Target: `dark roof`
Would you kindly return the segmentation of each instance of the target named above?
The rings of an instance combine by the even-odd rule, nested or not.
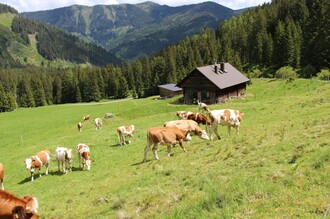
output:
[[[165,89],[172,91],[182,91],[182,88],[177,87],[176,84],[167,84],[163,85],[160,85],[157,87]]]
[[[210,65],[196,68],[193,72],[197,70],[199,72],[203,75],[213,83],[219,88],[222,89],[233,86],[239,84],[245,83],[249,81],[250,80],[246,77],[234,67],[229,63],[224,63],[224,66],[225,72],[220,71],[220,64],[216,64],[218,72],[216,74],[215,69],[215,65]],[[190,74],[184,78],[181,82],[179,82],[177,86],[180,86],[186,79]]]

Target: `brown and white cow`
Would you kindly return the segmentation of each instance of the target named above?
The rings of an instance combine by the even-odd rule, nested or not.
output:
[[[185,130],[189,131],[191,136],[196,135],[205,140],[209,140],[209,138],[205,130],[202,130],[201,127],[199,127],[198,123],[192,120],[186,120],[182,119],[184,120],[177,120],[166,122],[164,125],[164,127],[172,127],[174,126],[179,128]]]
[[[147,158],[147,152],[148,152],[151,145],[153,145],[152,151],[156,159],[159,160],[159,158],[157,154],[157,149],[159,145],[160,144],[164,144],[167,146],[168,156],[169,158],[170,156],[171,147],[178,142],[180,146],[186,153],[188,153],[183,145],[183,140],[187,141],[192,140],[190,136],[189,131],[177,128],[178,127],[156,127],[154,128],[149,128],[147,132],[147,144],[144,151],[144,158],[143,162],[146,162]]]
[[[118,144],[121,145],[123,144],[126,145],[126,141],[125,137],[127,136],[131,139],[133,137],[135,130],[135,129],[134,125],[129,125],[125,126],[121,126],[117,128],[118,138]],[[132,141],[130,140],[129,139],[128,144]]]
[[[213,140],[212,134],[214,131],[218,138],[218,139],[222,139],[218,133],[217,128],[219,124],[223,126],[227,126],[228,128],[228,136],[230,136],[230,131],[231,127],[237,128],[236,129],[236,133],[239,134],[239,131],[240,123],[242,120],[244,113],[241,112],[237,110],[229,109],[224,109],[220,110],[215,110],[209,111],[209,116],[212,124],[210,128],[210,139]]]
[[[1,189],[4,190],[4,166],[1,162],[0,164],[0,177]]]
[[[83,121],[89,120],[90,119],[90,115],[86,115],[83,117]]]
[[[72,149],[69,149],[65,147],[57,147],[56,152],[56,159],[58,163],[58,171],[60,172],[61,170],[61,168],[64,173],[67,173],[67,170],[71,172],[72,172],[72,164],[73,158],[72,153]]]
[[[211,123],[210,121],[204,114],[200,113],[193,113],[187,116],[188,121],[189,120],[192,120],[197,122],[199,126],[201,124],[206,125],[206,127],[212,124]]]
[[[81,132],[82,130],[83,125],[82,124],[80,121],[77,125],[78,131]]]
[[[178,118],[179,119],[187,119],[187,115],[188,117],[189,115],[194,113],[193,112],[187,111],[178,111],[177,110],[176,115]]]
[[[35,196],[25,196],[22,198],[17,197],[14,195],[6,191],[2,190],[0,190],[0,218],[3,219],[37,219],[39,218],[37,208],[38,210],[38,202]]]
[[[30,158],[26,158],[24,161],[24,162],[26,165],[26,169],[30,171],[31,175],[31,181],[34,181],[34,176],[35,170],[38,170],[39,176],[40,177],[42,177],[40,171],[40,170],[44,165],[46,168],[46,175],[48,175],[48,173],[50,162],[50,158],[51,154],[49,150],[45,150],[38,152],[38,153]]]
[[[101,129],[102,123],[102,119],[100,118],[95,118],[94,120],[94,124],[96,128],[96,130],[97,130]]]
[[[90,160],[90,151],[89,147],[85,144],[79,143],[76,148],[78,154],[79,164],[80,169],[82,163],[82,169],[84,169],[86,164],[86,169],[89,170],[90,170],[92,162],[94,162],[94,160]]]

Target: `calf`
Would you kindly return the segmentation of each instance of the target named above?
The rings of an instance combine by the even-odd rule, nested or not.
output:
[[[176,114],[179,120],[180,119],[187,119],[187,115],[188,117],[189,115],[194,113],[193,112],[187,111],[177,111]]]
[[[205,103],[201,102],[198,100],[197,99],[198,107],[199,111],[202,110],[208,111],[209,110],[207,105]]]
[[[37,208],[38,210],[38,202],[35,196],[24,196],[23,198],[19,198],[12,194],[6,191],[2,190],[0,190],[0,218],[3,219],[37,219],[39,218]]]
[[[72,163],[73,159],[72,154],[72,149],[69,149],[65,147],[57,147],[56,152],[56,159],[58,163],[58,171],[60,172],[61,170],[61,168],[64,173],[67,173],[67,170],[71,172],[72,172]]]
[[[101,129],[102,123],[102,119],[101,118],[98,118],[94,119],[94,124],[96,128],[96,130],[97,130]]]
[[[86,115],[83,117],[83,121],[89,120],[90,119],[90,115]]]
[[[34,181],[34,173],[37,168],[39,175],[39,177],[42,177],[40,173],[40,171],[41,167],[45,166],[46,168],[46,175],[48,175],[48,173],[50,162],[50,156],[51,154],[49,150],[45,150],[38,152],[38,153],[30,158],[26,158],[24,161],[26,165],[26,169],[30,171],[31,175],[31,181]]]
[[[122,145],[122,144],[126,145],[126,143],[125,136],[129,136],[127,137],[132,138],[134,134],[134,125],[130,125],[128,126],[121,126],[117,128],[118,138],[118,144]],[[128,144],[131,142],[129,139]]]
[[[81,132],[82,130],[82,123],[80,121],[77,125],[78,131]]]
[[[4,178],[4,167],[2,163],[0,163],[0,177],[1,189],[4,190],[4,182],[3,184]]]
[[[219,124],[223,126],[227,126],[228,128],[228,136],[230,136],[230,131],[231,127],[237,128],[236,129],[236,133],[239,134],[239,131],[240,123],[242,120],[244,113],[240,112],[237,110],[228,109],[225,109],[221,110],[216,110],[208,111],[210,119],[212,124],[210,128],[210,139],[213,140],[212,133],[213,131],[217,135],[218,139],[222,139],[218,133],[217,128]]]
[[[183,145],[183,140],[189,141],[191,138],[189,132],[190,131],[180,129],[176,127],[161,127],[157,128],[149,128],[147,134],[147,144],[144,151],[144,158],[143,162],[146,162],[147,154],[151,145],[153,145],[152,151],[156,159],[159,160],[159,158],[157,154],[157,149],[159,144],[163,144],[167,145],[168,157],[170,157],[171,146],[177,143],[179,143],[180,147],[187,153],[187,152]]]
[[[173,121],[165,122],[164,127],[172,127],[174,126],[184,130],[186,130],[190,132],[190,135],[196,135],[202,139],[207,140],[209,140],[209,138],[205,130],[202,130],[196,122],[192,120],[175,120]]]
[[[82,163],[82,169],[84,169],[86,163],[86,169],[89,170],[90,170],[92,162],[94,162],[94,160],[90,160],[90,150],[88,146],[84,144],[80,143],[81,144],[78,144],[76,148],[78,154],[79,164],[80,169]]]

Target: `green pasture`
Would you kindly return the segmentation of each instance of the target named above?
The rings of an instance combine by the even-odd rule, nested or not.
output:
[[[186,105],[178,104],[178,98],[158,100],[154,97],[105,103],[71,104],[22,109],[18,109],[13,112],[0,114],[0,162],[5,165],[5,189],[21,197],[28,194],[33,194],[38,198],[40,217],[48,219],[86,218],[321,218],[325,216],[330,199],[330,84],[315,79],[307,80],[300,79],[289,83],[284,80],[262,79],[253,79],[245,97],[219,105],[210,105],[211,109],[233,108],[244,112],[239,136],[233,129],[230,137],[226,136],[227,128],[219,127],[222,140],[205,141],[196,137],[190,142],[185,144],[189,154],[185,154],[179,146],[173,148],[171,157],[167,157],[166,147],[162,146],[158,151],[161,161],[155,160],[150,150],[147,163],[142,163],[144,150],[146,143],[146,130],[151,127],[161,126],[167,121],[176,119],[175,112],[179,110],[198,111],[197,105]],[[65,174],[58,173],[54,156],[52,159],[49,176],[44,175],[45,169],[42,169],[43,177],[35,176],[35,181],[31,182],[29,173],[25,168],[23,160],[41,150],[48,149],[54,154],[57,146],[64,146],[74,149],[78,143],[84,143],[90,146],[93,162],[91,171],[83,171],[79,169],[77,156],[74,157],[73,172]],[[118,147],[116,130],[117,126],[135,124],[136,133],[130,145]],[[84,122],[83,131],[78,133],[76,124],[82,121],[84,115],[90,114],[91,118],[104,117],[105,113],[113,113],[115,118],[105,119],[101,130],[97,131],[91,121]]]

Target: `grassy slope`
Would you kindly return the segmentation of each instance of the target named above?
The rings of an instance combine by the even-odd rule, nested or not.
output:
[[[220,127],[221,140],[205,141],[195,138],[187,145],[188,157],[178,146],[172,150],[173,156],[167,159],[165,147],[160,147],[159,154],[161,161],[156,161],[150,151],[147,163],[141,164],[146,140],[146,129],[155,126],[162,126],[164,122],[175,119],[175,110],[197,110],[196,106],[171,104],[177,99],[155,100],[151,98],[96,105],[67,105],[43,107],[32,109],[19,109],[14,112],[0,114],[1,151],[0,162],[4,163],[6,169],[5,188],[18,195],[34,194],[39,199],[41,218],[123,218],[127,217],[138,218],[275,218],[285,217],[318,218],[323,216],[329,203],[330,173],[330,84],[314,80],[297,80],[291,83],[276,80],[260,79],[253,81],[253,85],[249,86],[246,98],[228,102],[223,105],[212,105],[210,109],[231,108],[238,109],[245,113],[239,136],[233,131],[231,137],[226,137],[226,128]],[[77,157],[74,161],[74,172],[64,175],[58,174],[56,162],[52,159],[50,174],[41,178],[37,177],[34,182],[30,182],[29,174],[24,168],[23,159],[46,147],[54,153],[57,146],[61,145],[73,148],[80,142],[88,144],[91,148],[93,163],[91,171],[79,171]],[[133,123],[137,129],[132,143],[128,146],[117,146],[116,126]],[[102,116],[107,112],[113,112],[116,117],[104,121],[103,129],[97,132],[90,122],[85,122],[83,132],[79,133],[76,129],[76,123],[82,120],[83,115],[90,114],[93,118]]]

